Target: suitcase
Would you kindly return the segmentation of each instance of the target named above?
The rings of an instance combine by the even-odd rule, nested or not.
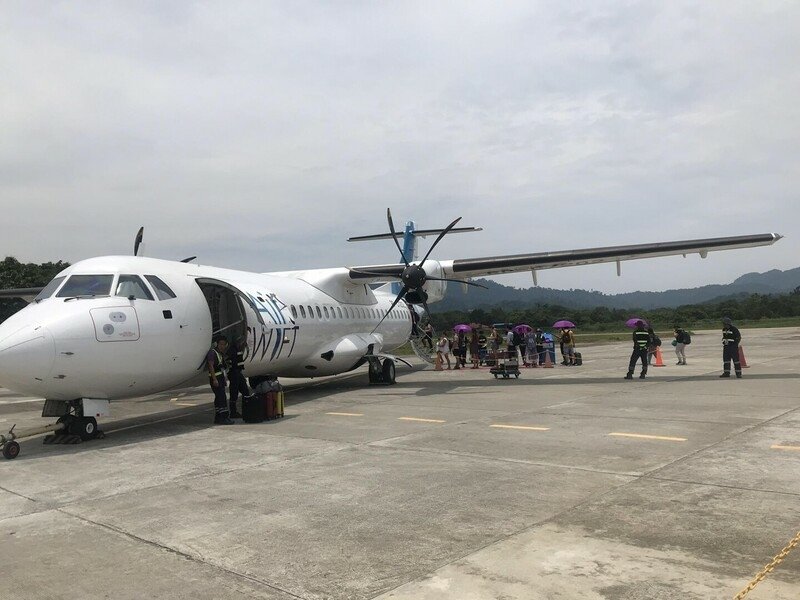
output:
[[[242,402],[242,416],[244,421],[248,423],[258,423],[263,422],[266,418],[266,404],[262,396],[263,395],[256,394],[251,396],[243,397]]]
[[[266,420],[271,420],[277,418],[276,406],[277,402],[277,392],[271,391],[263,395],[266,415]]]
[[[575,352],[574,355],[575,359],[575,363],[578,367],[582,365],[582,356],[580,352]]]
[[[276,403],[276,417],[284,417],[284,393],[282,390],[277,392]]]

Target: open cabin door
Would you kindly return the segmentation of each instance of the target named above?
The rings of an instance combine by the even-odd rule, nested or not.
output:
[[[202,291],[209,309],[212,323],[212,339],[218,335],[225,335],[230,341],[247,335],[249,329],[266,326],[258,307],[247,293],[236,286],[222,280],[207,278],[199,278],[195,281]]]

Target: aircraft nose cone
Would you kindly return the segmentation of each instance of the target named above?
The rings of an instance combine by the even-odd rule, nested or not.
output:
[[[0,326],[0,386],[24,389],[43,381],[49,376],[55,357],[55,345],[52,336],[45,326],[26,326],[13,332],[6,333]]]

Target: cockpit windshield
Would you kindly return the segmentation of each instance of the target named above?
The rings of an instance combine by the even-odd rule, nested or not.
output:
[[[113,278],[113,275],[72,275],[63,286],[56,296],[62,298],[109,295]]]
[[[45,299],[50,297],[60,285],[66,277],[62,275],[61,277],[57,277],[50,281],[39,293],[33,301],[38,302]]]
[[[124,296],[130,298],[153,300],[154,298],[140,277],[136,275],[120,275],[118,281],[115,296]]]

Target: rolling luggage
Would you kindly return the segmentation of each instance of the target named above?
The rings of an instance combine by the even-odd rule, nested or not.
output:
[[[266,414],[266,419],[271,420],[277,418],[277,392],[271,391],[264,394],[263,395]]]
[[[254,394],[254,395],[243,397],[242,402],[242,416],[244,421],[248,423],[258,423],[263,422],[266,418],[266,404],[261,394]]]
[[[575,358],[575,363],[578,367],[582,365],[582,356],[580,352],[575,352],[574,356]]]
[[[284,392],[281,390],[276,393],[277,394],[276,401],[276,417],[284,417]]]

